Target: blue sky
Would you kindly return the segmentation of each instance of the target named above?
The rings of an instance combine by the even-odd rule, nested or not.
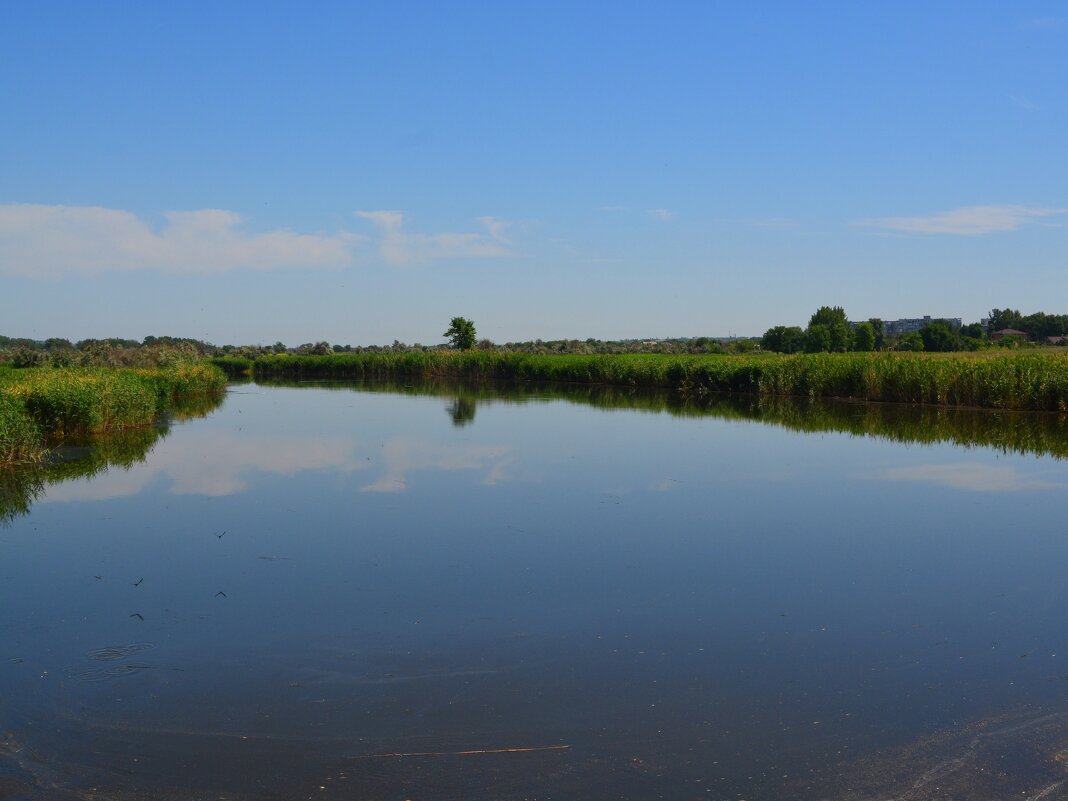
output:
[[[975,321],[993,306],[1068,313],[1068,4],[1063,2],[731,3],[544,2],[60,3],[7,3],[0,47],[0,334],[31,337],[191,336],[219,343],[436,343],[455,314],[474,318],[480,335],[495,340],[759,334],[774,324],[804,324],[816,306],[843,305],[851,318],[947,315]]]

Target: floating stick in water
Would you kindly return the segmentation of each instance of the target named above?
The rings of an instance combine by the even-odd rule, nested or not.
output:
[[[572,745],[554,745],[550,746],[487,749],[479,749],[456,751],[428,752],[406,752],[376,754],[354,757],[352,759],[368,759],[414,757],[458,756],[515,753],[522,753],[565,750],[570,749]]]

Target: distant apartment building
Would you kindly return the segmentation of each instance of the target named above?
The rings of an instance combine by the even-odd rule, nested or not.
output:
[[[928,315],[921,318],[909,318],[883,321],[884,333],[889,336],[898,336],[911,332],[917,332],[926,325],[933,322],[944,322],[954,329],[960,329],[962,322],[962,318],[933,318]]]

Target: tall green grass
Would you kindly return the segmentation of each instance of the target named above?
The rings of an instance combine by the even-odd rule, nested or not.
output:
[[[44,451],[44,440],[36,424],[26,413],[22,404],[16,399],[0,392],[0,465],[39,458]]]
[[[478,351],[460,352],[437,351],[387,354],[338,354],[322,356],[273,356],[220,365],[234,374],[287,378],[456,377],[480,380],[502,379],[670,388],[696,395],[714,392],[849,398],[878,401],[1007,409],[1068,411],[1068,354],[1033,354],[1009,355],[865,353],[797,355],[789,356],[771,354],[690,356],[652,355],[540,355]]]
[[[191,364],[162,369],[126,369],[92,368],[0,370],[0,464],[40,458],[46,442],[60,438],[147,425],[171,407],[178,398],[194,395],[219,394],[225,387],[225,374],[210,364]]]

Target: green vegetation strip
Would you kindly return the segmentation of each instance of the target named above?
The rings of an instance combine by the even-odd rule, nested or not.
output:
[[[232,375],[250,375],[260,378],[365,378],[398,376],[545,381],[668,388],[694,395],[717,392],[838,398],[1018,410],[1068,411],[1068,354],[989,355],[985,354],[824,353],[795,355],[762,354],[727,356],[614,355],[610,356],[541,355],[476,351],[458,352],[440,351],[312,356],[280,355],[253,359],[215,359],[215,363]]]
[[[62,438],[147,425],[169,410],[180,397],[221,393],[225,386],[225,374],[213,365],[202,363],[161,369],[53,368],[16,369],[0,368],[0,464],[37,460],[43,456],[49,442]]]

